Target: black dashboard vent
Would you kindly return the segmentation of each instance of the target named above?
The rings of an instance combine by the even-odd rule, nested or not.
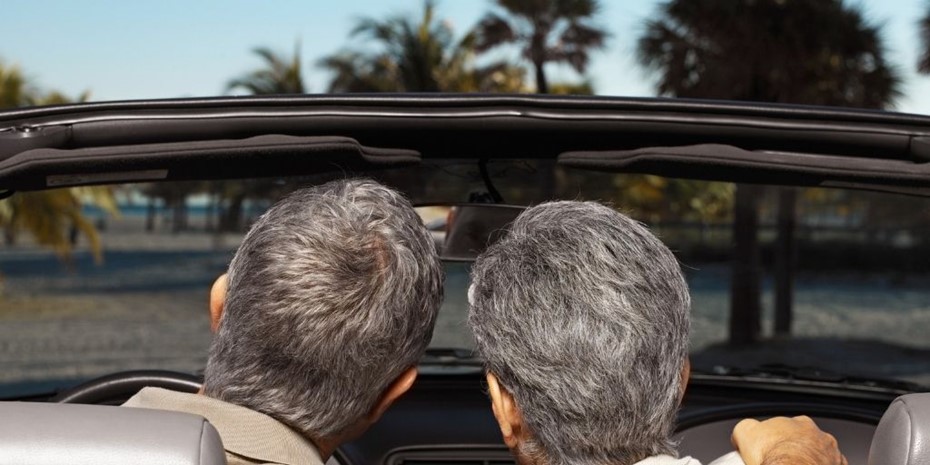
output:
[[[508,450],[504,447],[492,445],[451,445],[449,446],[419,446],[396,449],[388,453],[384,461],[384,465],[515,465],[515,461]]]

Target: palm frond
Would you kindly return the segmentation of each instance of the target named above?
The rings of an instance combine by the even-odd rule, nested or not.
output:
[[[920,49],[921,51],[918,60],[917,68],[920,73],[926,74],[930,74],[930,7],[927,7],[927,13],[919,20]]]
[[[253,95],[272,94],[301,94],[306,92],[306,87],[303,80],[299,40],[291,59],[286,59],[270,49],[265,47],[260,47],[253,49],[253,53],[259,56],[264,63],[263,67],[228,81],[226,85],[226,91],[231,91],[237,89],[244,89]]]
[[[476,50],[480,53],[484,52],[502,45],[512,43],[517,40],[517,36],[511,24],[504,18],[493,13],[488,13],[479,23],[475,30],[475,44]]]
[[[900,72],[888,63],[880,27],[868,24],[859,8],[841,0],[823,0],[815,2],[785,2],[777,0],[671,0],[661,5],[659,17],[646,23],[645,31],[638,41],[638,58],[643,65],[657,73],[657,90],[661,94],[685,97],[745,100],[881,108],[890,106],[900,94]]]
[[[7,65],[0,61],[0,108],[7,107],[16,107],[28,105],[32,105],[32,103],[38,93],[21,69],[16,65]]]
[[[359,18],[350,35],[367,39],[378,48],[373,51],[361,51],[343,50],[318,62],[318,66],[329,69],[333,74],[329,87],[331,91],[347,92],[360,91],[400,91],[423,92],[445,91],[449,92],[476,91],[491,86],[490,81],[475,67],[477,34],[468,34],[457,43],[451,24],[436,17],[433,1],[425,1],[423,11],[416,17],[393,17],[385,19]],[[513,74],[504,80],[499,72],[500,83],[512,87]]]
[[[590,18],[595,16],[601,11],[601,6],[597,0],[556,0],[553,9],[556,16],[572,19],[581,18]]]
[[[497,0],[501,11],[488,13],[479,23],[475,30],[477,34],[476,47],[479,54],[506,44],[519,45],[521,55],[536,72],[537,92],[545,92],[547,88],[545,66],[549,63],[567,63],[580,73],[586,72],[592,50],[601,49],[608,37],[607,31],[591,22],[600,10],[600,3],[595,0]]]

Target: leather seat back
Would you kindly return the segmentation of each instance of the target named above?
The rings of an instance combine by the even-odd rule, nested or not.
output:
[[[921,393],[902,396],[893,401],[883,416],[874,434],[869,454],[869,465],[930,465],[930,393]]]
[[[155,410],[88,405],[12,402],[0,402],[0,464],[35,465],[84,464],[107,465],[111,464],[162,465],[218,465],[227,464],[221,440],[215,428],[200,416],[182,413]]]

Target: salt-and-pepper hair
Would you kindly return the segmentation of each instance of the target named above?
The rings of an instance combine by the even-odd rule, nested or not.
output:
[[[212,345],[205,374],[206,395],[266,414],[314,439],[339,434],[368,414],[385,388],[405,370],[416,365],[430,341],[443,292],[443,271],[431,236],[407,199],[386,186],[367,180],[341,180],[293,192],[270,209],[251,227],[230,265],[224,315]]]
[[[688,353],[690,297],[679,264],[669,249],[643,225],[606,206],[592,202],[552,202],[529,208],[516,219],[505,238],[488,249],[474,264],[469,321],[489,370],[514,397],[532,438],[521,450],[543,464],[631,464],[655,454],[676,454],[669,439],[675,421],[681,386],[680,376]]]

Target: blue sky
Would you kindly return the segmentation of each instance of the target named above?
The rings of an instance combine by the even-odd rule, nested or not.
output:
[[[357,41],[350,42],[347,36],[355,20],[361,16],[380,18],[396,14],[418,14],[423,3],[419,0],[230,0],[161,0],[153,1],[105,0],[3,0],[0,33],[0,59],[7,63],[18,63],[42,88],[53,88],[74,95],[90,89],[93,100],[112,100],[222,95],[226,81],[261,64],[249,51],[258,45],[290,54],[297,39],[301,41],[306,75],[311,91],[324,91],[327,73],[312,65],[321,57],[350,44],[365,46]],[[654,96],[651,78],[637,66],[632,54],[644,20],[655,11],[657,0],[602,0],[604,10],[599,21],[613,33],[607,49],[594,55],[589,74],[600,95]],[[930,114],[930,76],[919,76],[914,72],[918,43],[917,20],[928,3],[924,0],[855,0],[849,3],[861,5],[872,22],[883,25],[890,59],[903,72],[905,96],[896,104],[899,111]],[[492,0],[439,0],[438,15],[451,21],[458,34],[468,29],[487,11]],[[555,66],[550,70],[554,80],[577,79],[573,71]]]

